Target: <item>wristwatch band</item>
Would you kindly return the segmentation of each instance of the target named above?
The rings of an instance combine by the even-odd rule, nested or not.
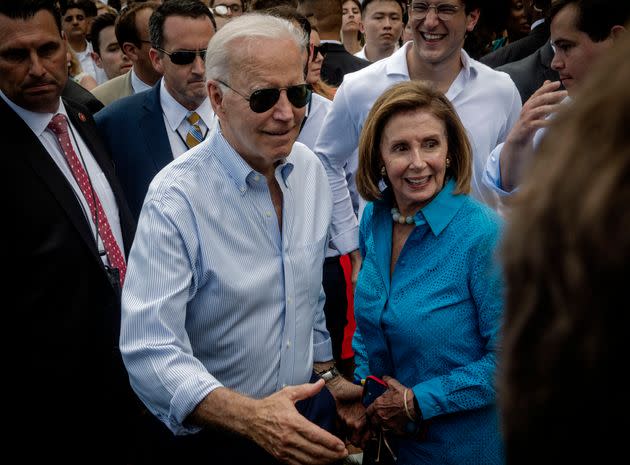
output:
[[[331,381],[331,380],[340,375],[340,374],[336,367],[332,366],[331,368],[318,374],[319,376],[327,382]]]

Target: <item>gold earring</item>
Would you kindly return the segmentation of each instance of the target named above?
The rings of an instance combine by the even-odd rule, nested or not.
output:
[[[382,177],[386,177],[387,173],[386,172],[386,168],[383,166],[382,165],[380,173]]]
[[[446,168],[449,168],[451,163],[450,158],[446,158]]]

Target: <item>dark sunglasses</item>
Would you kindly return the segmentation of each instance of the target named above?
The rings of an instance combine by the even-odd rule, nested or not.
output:
[[[310,53],[311,61],[315,61],[316,58],[319,53],[322,53],[323,56],[322,50],[322,46],[316,46],[312,44],[309,45],[310,49]]]
[[[217,81],[221,84],[224,85],[249,102],[250,109],[256,113],[264,113],[273,107],[278,102],[282,90],[286,91],[288,100],[294,107],[299,108],[306,106],[310,99],[312,91],[310,84],[302,84],[281,88],[274,88],[260,89],[255,91],[248,97],[235,90],[226,83],[222,81]]]
[[[187,65],[193,63],[193,62],[198,54],[205,62],[206,49],[192,50],[182,50],[171,52],[170,53],[163,49],[156,46],[156,49],[168,55],[172,63],[178,65]]]

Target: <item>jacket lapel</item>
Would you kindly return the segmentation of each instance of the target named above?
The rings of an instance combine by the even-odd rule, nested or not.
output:
[[[165,166],[173,160],[173,156],[165,125],[163,114],[160,102],[160,81],[147,93],[145,102],[143,106],[143,113],[140,117],[140,127],[147,149],[147,153],[153,161],[157,173]]]

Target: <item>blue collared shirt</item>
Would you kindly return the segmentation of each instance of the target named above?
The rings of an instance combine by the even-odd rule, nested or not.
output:
[[[226,141],[216,124],[205,141],[164,168],[152,182],[144,203],[130,257],[122,301],[121,351],[134,389],[149,409],[175,433],[195,432],[195,428],[183,424],[189,413],[214,389],[224,386],[255,398],[265,397],[287,385],[295,385],[310,381],[313,362],[333,359],[323,309],[322,271],[332,207],[325,171],[316,156],[302,144],[296,143],[285,162],[276,166],[275,175],[283,195],[283,216],[281,233],[265,177],[251,168]]]
[[[412,389],[425,419],[430,421],[427,437],[421,441],[401,441],[398,463],[465,464],[497,464],[502,462],[502,450],[498,424],[494,380],[503,303],[503,287],[500,268],[495,256],[495,248],[500,232],[500,221],[496,213],[466,195],[452,195],[455,184],[452,179],[432,201],[415,215],[416,226],[407,239],[390,278],[392,234],[391,204],[386,201],[370,203],[365,208],[360,229],[360,250],[364,258],[355,293],[355,314],[357,329],[353,342],[357,377],[390,375]]]

